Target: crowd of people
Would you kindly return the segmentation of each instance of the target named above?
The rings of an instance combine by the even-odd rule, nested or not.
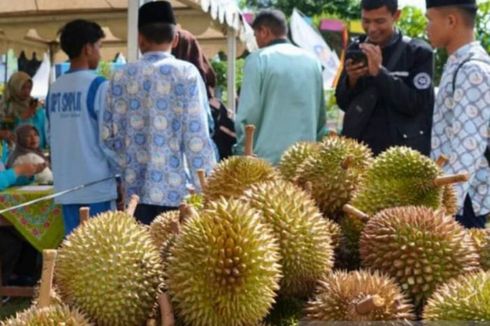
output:
[[[196,171],[203,169],[209,174],[219,159],[219,152],[229,155],[228,151],[217,150],[211,107],[219,110],[221,105],[214,98],[215,75],[192,34],[179,28],[170,3],[165,1],[145,3],[139,10],[138,42],[142,57],[137,61],[126,65],[108,80],[96,75],[104,33],[97,23],[79,19],[68,23],[60,31],[60,46],[70,59],[70,70],[51,85],[44,105],[31,98],[32,80],[27,74],[18,71],[8,82],[0,112],[3,161],[0,165],[0,188],[29,183],[35,175],[39,183],[54,181],[55,192],[94,182],[93,186],[55,198],[62,208],[66,235],[79,225],[79,207],[88,205],[92,214],[115,209],[119,192],[126,201],[135,193],[140,199],[134,217],[147,225],[160,213],[177,208],[191,187],[200,190]],[[486,217],[490,211],[489,165],[486,157],[490,116],[490,57],[475,39],[474,30],[477,8],[475,0],[427,0],[428,35],[433,47],[447,49],[449,57],[436,97],[434,90],[434,52],[429,44],[403,35],[395,26],[400,14],[396,0],[361,0],[362,24],[366,34],[355,40],[347,50],[345,65],[336,90],[337,103],[345,113],[343,134],[367,144],[376,155],[392,146],[409,146],[435,159],[444,154],[450,159],[444,168],[446,173],[470,172],[470,181],[457,186],[459,210],[457,220],[467,227],[485,227]],[[314,56],[289,43],[286,16],[278,10],[268,9],[258,13],[252,25],[259,49],[247,57],[242,88],[234,125],[225,127],[229,136],[236,130],[235,154],[243,154],[245,125],[252,124],[256,127],[254,154],[276,165],[286,149],[298,141],[320,141],[327,134],[322,66]],[[13,229],[3,228],[0,235],[0,257],[2,264],[3,281],[8,283],[15,266],[14,251],[19,250],[22,239]],[[15,147],[7,157],[7,148]]]

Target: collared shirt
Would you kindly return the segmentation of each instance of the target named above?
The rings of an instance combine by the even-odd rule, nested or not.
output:
[[[436,159],[443,154],[449,158],[449,162],[444,168],[445,174],[453,174],[467,171],[470,176],[469,182],[457,184],[458,204],[461,214],[465,196],[469,194],[476,215],[483,215],[490,212],[490,170],[488,160],[483,156],[488,143],[488,133],[490,122],[490,59],[488,55],[478,42],[473,42],[462,47],[450,56],[445,67],[435,105],[432,138],[432,158]],[[455,81],[453,90],[453,80],[459,67]]]
[[[201,168],[209,173],[216,163],[215,154],[209,132],[207,114],[209,109],[204,83],[197,69],[190,63],[175,59],[172,55],[162,52],[148,52],[137,62],[129,64],[115,74],[111,81],[107,97],[107,105],[103,120],[102,137],[104,144],[115,155],[115,159],[122,172],[122,178],[127,198],[134,194],[138,194],[141,203],[153,205],[177,207],[187,193],[186,186],[189,180],[196,189],[200,189],[196,172]]]
[[[235,151],[238,155],[243,153],[245,140],[244,126],[248,124],[255,125],[256,129],[254,140],[254,152],[257,156],[265,159],[274,164],[278,163],[283,153],[292,145],[301,141],[316,141],[321,139],[326,131],[326,110],[324,101],[322,68],[320,62],[313,56],[304,50],[292,45],[285,40],[281,39],[273,42],[266,47],[249,55],[245,63],[244,76],[235,126],[237,141]]]

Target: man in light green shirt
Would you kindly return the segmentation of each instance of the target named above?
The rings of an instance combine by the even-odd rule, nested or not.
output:
[[[260,49],[248,56],[244,70],[244,77],[235,124],[237,137],[236,154],[243,154],[245,137],[244,132],[245,125],[252,124],[257,128],[254,138],[254,153],[259,157],[265,159],[276,165],[286,149],[298,141],[318,141],[326,134],[326,122],[321,63],[313,55],[287,42],[287,22],[283,13],[276,10],[264,10],[258,14],[253,24],[256,39]]]

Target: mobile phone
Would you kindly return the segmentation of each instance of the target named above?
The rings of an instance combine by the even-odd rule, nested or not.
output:
[[[362,64],[367,65],[367,58],[366,54],[362,51],[361,50],[357,50],[351,49],[346,52],[346,60],[349,59],[351,59],[353,64],[364,63]]]

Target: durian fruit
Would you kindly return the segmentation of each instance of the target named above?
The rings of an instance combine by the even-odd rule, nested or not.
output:
[[[467,231],[479,255],[480,259],[480,265],[482,269],[486,270],[490,270],[490,229],[469,229],[465,231]]]
[[[170,238],[174,232],[175,224],[179,222],[180,214],[179,210],[173,210],[161,214],[156,217],[150,225],[149,228],[150,235],[155,245],[160,250],[164,245]]]
[[[347,214],[340,223],[348,246],[352,252],[354,258],[357,254],[357,248],[359,237],[367,219],[382,210],[387,208],[409,206],[422,206],[437,209],[441,208],[444,188],[450,184],[468,179],[466,174],[440,177],[441,169],[437,164],[417,151],[407,147],[392,147],[378,156],[365,174],[349,205],[363,212],[366,217],[365,221],[354,214]]]
[[[321,281],[314,298],[309,301],[306,307],[307,320],[312,321],[330,321],[334,322],[345,321],[359,322],[376,321],[414,320],[413,307],[402,293],[400,289],[393,280],[377,272],[361,271],[346,272],[342,271],[336,271]]]
[[[314,289],[319,279],[332,269],[334,255],[332,245],[332,239],[331,226],[334,222],[324,219],[322,215],[309,195],[292,183],[281,180],[254,185],[245,194],[243,200],[262,213],[264,222],[272,227],[280,245],[281,262],[283,278],[280,285],[281,293],[287,296],[308,296]]]
[[[452,184],[443,187],[442,202],[442,206],[445,210],[446,214],[453,216],[457,214],[458,207],[457,202],[457,192]],[[435,162],[441,169],[448,163],[449,159],[445,155],[441,155]]]
[[[279,287],[280,273],[279,256],[279,247],[270,227],[263,223],[260,213],[241,201],[221,199],[210,203],[209,207],[199,212],[199,216],[189,220],[183,225],[180,233],[170,251],[168,274],[168,286],[178,318],[182,318],[185,324],[194,325],[254,325],[263,319],[274,302],[275,294]]]
[[[196,193],[192,193],[190,194],[184,198],[184,203],[189,205],[191,206],[197,211],[203,208],[204,206],[204,197],[202,194]]]
[[[370,219],[363,231],[360,240],[360,252],[363,266],[380,271],[394,278],[405,292],[412,298],[418,309],[432,293],[439,286],[449,279],[459,275],[477,270],[479,266],[477,253],[471,241],[467,236],[464,229],[454,219],[443,212],[424,207],[402,207],[383,210]]]
[[[298,168],[296,181],[301,187],[305,188],[308,183],[311,184],[311,194],[325,217],[336,219],[340,216],[343,205],[349,201],[362,176],[372,161],[372,154],[368,147],[351,139],[337,136],[326,137],[320,145],[318,153],[306,159],[304,163]]]
[[[407,147],[392,147],[378,156],[367,171],[350,204],[370,216],[372,216],[381,210],[387,208],[405,206],[423,206],[436,209],[440,208],[441,204],[443,188],[434,184],[434,180],[440,176],[441,171],[437,164],[419,152]]]
[[[206,181],[202,172],[200,175],[200,181],[206,203],[216,200],[222,197],[227,199],[232,198],[237,198],[243,195],[244,191],[251,187],[252,185],[257,183],[275,180],[280,178],[279,173],[265,160],[254,157],[253,150],[253,140],[255,128],[253,125],[245,125],[245,137],[244,156],[233,156],[219,163],[211,173]]]
[[[206,185],[203,189],[204,197],[206,201],[214,201],[221,197],[228,198],[239,198],[248,188],[257,183],[279,179],[279,176],[275,169],[267,162],[261,159],[249,156],[233,156],[219,163],[211,173],[207,179]]]
[[[1,326],[53,326],[57,325],[72,326],[92,326],[93,324],[81,313],[75,309],[72,309],[65,305],[54,304],[43,308],[38,308],[34,306],[18,314],[14,317],[0,323]]]
[[[423,317],[426,320],[441,321],[461,321],[488,322],[490,319],[490,273],[481,271],[480,272],[462,275],[441,286],[430,298],[425,306]]]
[[[55,273],[55,280],[61,296],[66,303],[77,307],[85,313],[99,325],[141,325],[147,318],[152,311],[162,280],[162,266],[159,252],[152,240],[146,228],[138,223],[132,216],[122,212],[107,212],[96,216],[70,234],[59,249]]]
[[[293,181],[297,174],[297,170],[306,159],[317,154],[320,148],[320,144],[312,142],[300,142],[290,147],[284,154],[283,154],[279,163],[279,170],[283,178],[288,181]]]

